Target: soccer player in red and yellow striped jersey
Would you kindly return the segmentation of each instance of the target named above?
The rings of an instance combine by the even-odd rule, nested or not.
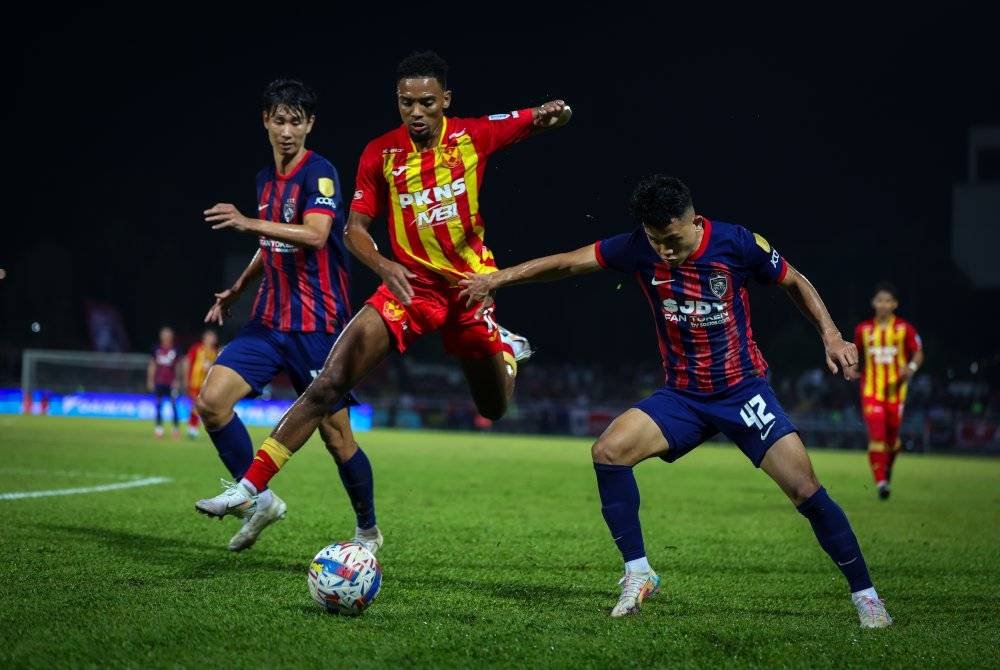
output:
[[[381,277],[383,283],[341,333],[323,368],[264,442],[239,486],[195,504],[205,514],[220,516],[244,509],[310,436],[331,403],[342,397],[394,349],[402,353],[419,337],[439,330],[446,351],[458,359],[480,415],[494,421],[506,412],[513,391],[517,359],[530,352],[527,341],[496,325],[492,305],[467,306],[456,283],[468,273],[485,273],[497,271],[491,251],[484,245],[484,225],[479,205],[479,193],[488,157],[497,150],[545,130],[566,124],[572,112],[562,100],[477,119],[445,117],[453,96],[446,83],[447,65],[436,53],[413,53],[398,65],[395,95],[402,125],[369,143],[362,154],[345,239],[351,252]],[[387,215],[394,260],[382,256],[368,231],[372,220]]]
[[[213,329],[206,329],[203,334],[200,341],[191,346],[187,353],[184,363],[184,377],[186,381],[187,390],[191,403],[191,409],[188,424],[188,436],[192,438],[197,437],[197,429],[200,422],[196,407],[198,397],[209,370],[214,363],[218,355],[218,335]]]
[[[868,452],[869,460],[880,498],[889,498],[892,467],[901,447],[899,435],[907,389],[907,382],[924,362],[921,339],[912,325],[894,314],[899,305],[896,289],[890,284],[883,282],[878,285],[871,301],[875,316],[857,325],[854,339],[862,361],[860,384],[862,410],[869,437]]]

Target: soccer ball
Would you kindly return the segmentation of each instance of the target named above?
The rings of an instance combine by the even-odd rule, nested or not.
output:
[[[311,562],[307,579],[309,591],[314,600],[329,612],[353,616],[360,615],[375,599],[380,591],[382,574],[380,565],[374,555],[360,543],[343,542],[330,545],[321,550]]]

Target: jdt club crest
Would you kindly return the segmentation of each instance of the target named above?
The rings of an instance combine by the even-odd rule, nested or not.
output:
[[[709,276],[708,282],[710,290],[717,298],[722,299],[728,294],[729,288],[728,276],[722,272],[716,272]]]
[[[296,203],[294,199],[285,200],[282,207],[282,215],[284,223],[290,223],[294,219],[296,212]]]

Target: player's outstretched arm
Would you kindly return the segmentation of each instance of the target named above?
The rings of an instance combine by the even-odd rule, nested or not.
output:
[[[496,272],[485,274],[466,273],[466,277],[458,282],[463,288],[459,295],[467,298],[467,307],[482,302],[486,307],[492,300],[492,293],[501,287],[516,284],[535,282],[553,281],[573,276],[595,272],[601,269],[596,256],[595,244],[591,244],[573,251],[537,258]]]
[[[842,372],[846,380],[858,378],[859,370],[858,364],[859,358],[856,344],[845,341],[833,321],[822,299],[815,288],[808,279],[789,264],[787,273],[781,283],[792,301],[819,332],[825,349],[826,364],[832,373]]]
[[[532,109],[533,118],[532,123],[533,127],[532,134],[536,134],[543,131],[560,127],[567,124],[572,116],[572,110],[569,105],[562,100],[555,100],[543,104]]]
[[[250,262],[236,282],[230,288],[214,294],[215,302],[206,314],[204,323],[217,323],[224,326],[224,318],[228,318],[231,305],[239,298],[245,288],[253,282],[263,273],[263,260],[259,248],[255,253]]]
[[[344,235],[345,243],[352,254],[379,276],[394,295],[405,304],[409,304],[414,294],[408,280],[416,275],[402,265],[387,258],[380,253],[375,242],[368,231],[372,218],[353,209],[348,218]]]
[[[220,230],[230,228],[237,231],[264,237],[315,250],[321,250],[326,243],[332,223],[332,216],[324,213],[307,213],[303,218],[302,224],[286,224],[249,218],[242,215],[234,205],[227,203],[219,203],[204,212],[206,222],[212,224],[212,230]]]

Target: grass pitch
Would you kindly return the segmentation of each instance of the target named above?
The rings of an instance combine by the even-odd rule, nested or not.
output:
[[[1000,605],[1000,460],[903,455],[890,502],[876,500],[863,453],[812,452],[818,475],[852,520],[880,591],[897,622],[890,630],[860,631],[840,573],[817,545],[808,526],[765,475],[754,470],[734,446],[702,447],[672,466],[653,460],[636,468],[642,494],[642,518],[651,562],[664,578],[663,594],[634,618],[613,621],[607,616],[618,594],[619,557],[601,517],[587,440],[428,432],[378,431],[358,436],[375,467],[378,520],[385,534],[383,591],[372,608],[357,620],[330,616],[313,604],[306,589],[306,564],[324,544],[351,536],[354,521],[332,460],[317,440],[305,447],[273,482],[289,506],[289,518],[269,529],[253,549],[237,556],[224,550],[237,522],[214,522],[193,512],[194,499],[215,493],[222,467],[206,437],[193,442],[154,441],[151,427],[141,423],[0,416],[0,667],[477,667],[492,666],[631,667],[996,667]],[[5,500],[3,493],[91,487],[162,476],[171,481],[139,488]]]

